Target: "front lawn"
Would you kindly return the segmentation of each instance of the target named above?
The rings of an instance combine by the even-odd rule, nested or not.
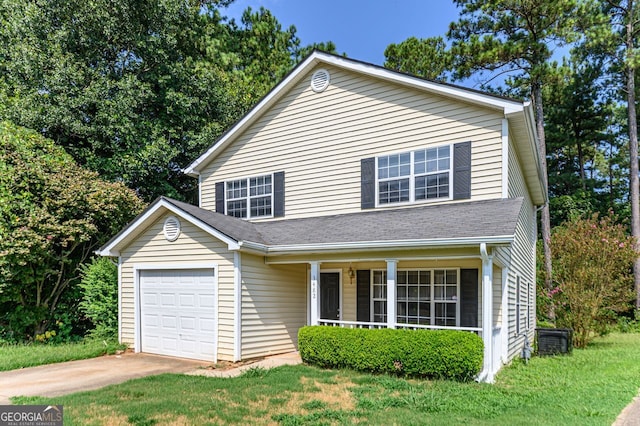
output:
[[[598,340],[586,350],[574,350],[574,355],[532,359],[527,366],[518,361],[503,370],[494,385],[440,381],[406,380],[388,376],[375,376],[347,371],[328,371],[306,366],[286,366],[271,370],[252,370],[235,380],[177,375],[164,375],[135,380],[99,390],[55,398],[15,398],[14,403],[64,404],[65,425],[134,424],[138,425],[169,424],[276,424],[289,425],[312,424],[350,424],[354,423],[388,425],[449,424],[482,425],[610,425],[619,413],[637,394],[640,387],[640,334],[615,334]]]
[[[0,345],[0,371],[4,371],[41,365],[74,360],[86,359],[108,354],[113,354],[119,348],[124,347],[112,342],[107,342],[100,340],[88,340],[79,343],[55,344]]]

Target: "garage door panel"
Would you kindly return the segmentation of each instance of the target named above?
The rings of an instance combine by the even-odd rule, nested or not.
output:
[[[141,314],[141,347],[143,352],[208,360],[214,361],[217,334],[216,317],[216,291],[213,270],[145,270],[140,272]]]

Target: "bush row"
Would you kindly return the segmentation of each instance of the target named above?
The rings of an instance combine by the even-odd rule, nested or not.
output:
[[[320,326],[306,326],[299,329],[298,344],[301,357],[304,362],[326,368],[345,368],[376,373],[387,373],[415,377],[456,379],[464,381],[471,380],[479,373],[483,362],[483,343],[480,337],[473,333],[451,330],[360,329]]]

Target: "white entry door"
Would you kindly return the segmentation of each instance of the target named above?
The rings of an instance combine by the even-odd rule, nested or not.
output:
[[[211,361],[215,361],[217,329],[216,316],[217,297],[213,269],[191,269],[187,270],[141,270],[139,278],[140,294],[141,348],[142,352]]]

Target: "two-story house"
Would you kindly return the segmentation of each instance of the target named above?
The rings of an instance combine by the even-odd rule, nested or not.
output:
[[[485,342],[485,363],[479,380],[491,381],[499,367],[519,354],[526,336],[531,339],[535,322],[536,207],[545,203],[531,104],[450,85],[437,83],[357,61],[316,51],[300,64],[212,146],[183,171],[199,180],[199,206],[161,197],[98,251],[101,255],[119,257],[119,338],[137,351],[199,359],[233,361],[296,350],[298,328],[308,324],[360,327],[455,329],[478,333]]]

